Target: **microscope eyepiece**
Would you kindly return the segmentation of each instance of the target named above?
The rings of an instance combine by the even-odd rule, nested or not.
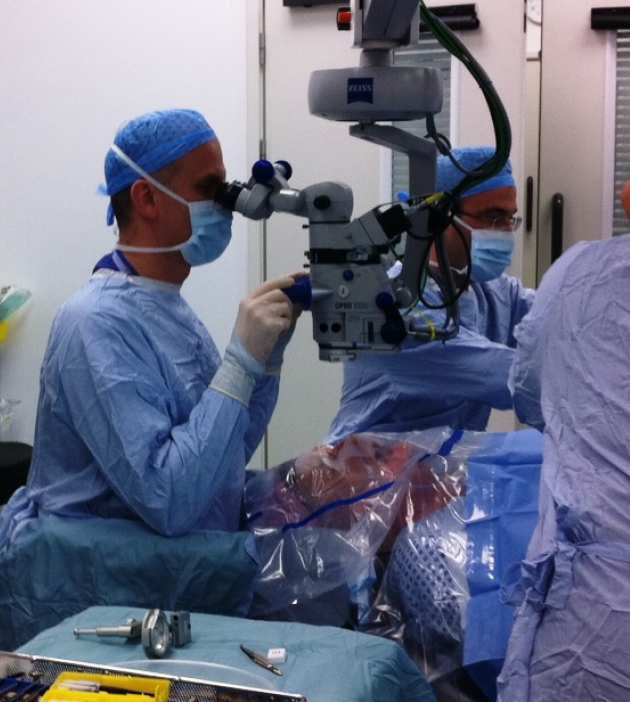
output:
[[[223,183],[218,189],[214,199],[220,205],[231,212],[235,210],[237,200],[245,185],[237,181],[233,181],[229,183]]]

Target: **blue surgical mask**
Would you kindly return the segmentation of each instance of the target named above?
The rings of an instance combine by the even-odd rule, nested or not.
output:
[[[474,229],[460,219],[455,217],[456,223],[464,227],[471,233],[471,279],[476,282],[487,282],[499,278],[511,264],[514,247],[514,236],[512,232],[489,229]]]
[[[196,201],[190,202],[185,199],[155,179],[129,158],[115,143],[111,148],[118,157],[141,176],[157,188],[188,208],[191,227],[191,235],[189,239],[179,244],[168,247],[144,247],[127,245],[118,243],[116,249],[128,252],[147,253],[160,253],[176,251],[181,251],[183,257],[192,267],[212,262],[219,258],[227,247],[231,240],[232,230],[232,213],[226,210],[212,200]]]

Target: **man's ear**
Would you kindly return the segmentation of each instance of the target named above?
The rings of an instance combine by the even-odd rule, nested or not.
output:
[[[142,218],[151,220],[156,218],[158,211],[158,205],[154,190],[146,180],[138,180],[131,186],[130,193],[130,197],[135,213]]]

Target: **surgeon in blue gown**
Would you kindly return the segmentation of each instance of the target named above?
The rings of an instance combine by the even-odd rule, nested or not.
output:
[[[544,276],[533,308],[516,331],[519,344],[510,380],[514,393],[516,410],[521,420],[545,430],[538,523],[511,600],[519,606],[499,684],[501,702],[601,702],[624,702],[630,699],[630,509],[630,234],[603,241],[578,243],[569,249]]]
[[[514,329],[531,308],[535,292],[524,287],[519,280],[504,273],[511,261],[515,235],[520,223],[517,212],[517,193],[510,163],[499,174],[464,193],[459,203],[456,225],[470,244],[472,264],[470,286],[460,299],[461,328],[457,338],[443,343],[420,344],[412,340],[405,341],[400,353],[384,354],[367,354],[344,364],[344,381],[339,411],[332,424],[328,441],[335,442],[352,433],[369,431],[400,432],[443,426],[479,431],[485,431],[492,408],[504,410],[513,408],[507,382],[515,346]],[[465,274],[466,260],[458,233],[451,226],[446,233],[446,243],[453,271],[456,276]],[[437,191],[452,190],[464,177],[448,158],[441,156],[438,160]],[[468,170],[478,167],[494,154],[494,148],[480,147],[454,150],[455,158]],[[436,314],[419,305],[413,314],[422,322],[430,314],[437,323]]]
[[[206,328],[179,292],[192,267],[217,260],[231,240],[231,216],[212,200],[226,176],[219,141],[203,116],[192,110],[171,110],[144,114],[121,127],[105,157],[105,193],[111,198],[107,224],[117,222],[120,238],[115,250],[98,261],[91,279],[64,304],[55,318],[43,362],[32,466],[27,486],[15,494],[0,516],[0,544],[11,543],[25,521],[41,513],[73,517],[111,517],[140,520],[162,535],[179,535],[198,529],[237,530],[245,467],[261,439],[276,404],[283,351],[293,328],[296,312],[282,289],[295,282],[291,276],[266,283],[241,303],[231,340],[222,359]],[[221,306],[221,291],[212,287],[212,274],[208,275],[208,294]]]

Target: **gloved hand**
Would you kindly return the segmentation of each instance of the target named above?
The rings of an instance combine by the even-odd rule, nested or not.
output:
[[[296,303],[292,303],[292,317],[289,330],[280,335],[273,349],[266,362],[265,372],[269,374],[279,375],[283,360],[284,352],[292,338],[295,330],[297,321],[304,310],[300,304]],[[308,275],[302,271],[290,275],[296,282],[300,279]]]
[[[286,295],[282,292],[282,288],[288,288],[296,282],[290,275],[267,282],[240,303],[239,310],[234,330],[234,336],[238,338],[250,355],[260,363],[265,364],[270,356],[280,337],[283,333],[288,332],[294,322],[294,307]]]

